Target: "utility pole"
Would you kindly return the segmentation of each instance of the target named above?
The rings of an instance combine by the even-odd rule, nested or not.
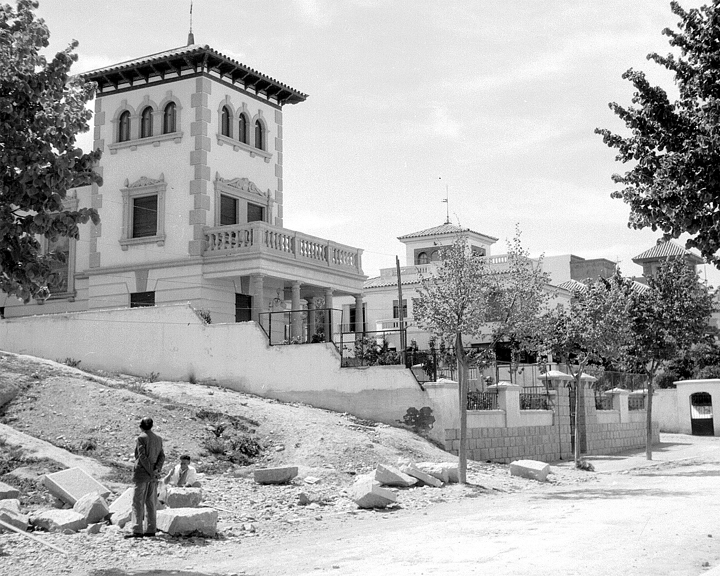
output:
[[[406,330],[404,325],[403,300],[402,295],[401,272],[399,258],[396,254],[396,269],[398,293],[398,320],[400,331],[400,337],[401,359],[402,365],[405,365],[406,341]]]

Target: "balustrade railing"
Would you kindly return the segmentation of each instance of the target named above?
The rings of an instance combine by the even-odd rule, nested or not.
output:
[[[640,394],[631,394],[628,398],[628,409],[632,411],[645,410],[645,396]]]
[[[252,249],[259,251],[270,251],[290,258],[307,260],[316,262],[320,265],[336,268],[349,269],[362,273],[361,256],[362,250],[287,229],[275,227],[263,222],[251,222],[253,223],[205,228],[205,237],[206,247],[203,255],[217,255],[225,253],[248,251]]]

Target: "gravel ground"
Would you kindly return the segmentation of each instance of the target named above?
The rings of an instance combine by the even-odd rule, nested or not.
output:
[[[352,522],[369,515],[388,514],[414,516],[436,504],[526,490],[541,491],[553,486],[595,481],[595,476],[567,467],[554,467],[547,485],[510,476],[506,465],[469,462],[468,484],[397,489],[397,505],[386,512],[361,511],[344,493],[359,475],[372,470],[380,463],[394,465],[408,461],[454,461],[454,457],[409,431],[297,404],[284,404],[218,388],[211,383],[159,382],[108,374],[90,374],[52,362],[0,353],[0,392],[12,385],[21,391],[3,410],[2,422],[28,434],[113,466],[114,473],[101,480],[114,491],[111,500],[129,485],[130,458],[139,419],[149,413],[155,420],[158,433],[164,437],[170,465],[181,453],[190,452],[203,479],[204,503],[219,511],[218,535],[215,539],[160,536],[155,539],[123,540],[124,532],[113,525],[103,525],[98,534],[32,532],[33,536],[67,551],[66,556],[17,533],[0,533],[0,575],[91,574],[113,576],[108,570],[125,568],[129,554],[136,558],[173,555],[182,569],[182,558],[198,548],[208,548],[220,555],[252,539],[280,540],[290,533],[312,531],[320,522]],[[216,436],[211,423],[197,415],[203,410],[225,414],[227,422],[238,422],[264,449],[253,462],[233,463],[204,449],[208,439]],[[62,463],[24,461],[21,453],[8,458],[6,453],[0,480],[22,487],[21,503],[28,514],[51,505],[52,497],[37,483],[42,474],[62,468]],[[251,479],[255,467],[297,465],[300,475],[286,486],[260,486]],[[22,466],[25,480],[6,474]],[[81,450],[91,439],[95,449]]]

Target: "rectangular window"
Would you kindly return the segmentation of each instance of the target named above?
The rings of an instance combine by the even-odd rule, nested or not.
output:
[[[393,318],[399,318],[399,313],[398,300],[393,300]],[[403,319],[407,319],[407,300],[403,298],[402,304]]]
[[[139,238],[153,236],[157,236],[158,204],[158,199],[157,195],[139,197],[132,199],[132,238]]]
[[[70,238],[66,236],[60,236],[54,241],[48,239],[48,244],[47,253],[53,257],[50,265],[53,275],[48,285],[51,295],[65,293],[69,291],[70,256]]]
[[[235,322],[242,322],[251,321],[252,296],[247,295],[235,293]]]
[[[262,206],[250,203],[248,203],[247,208],[247,222],[261,221],[265,221],[265,208]]]
[[[238,224],[238,199],[225,195],[221,195],[220,198],[221,203],[220,212],[220,226]]]
[[[139,292],[130,294],[130,307],[133,308],[146,307],[150,307],[155,305],[155,291],[149,291],[147,292]]]

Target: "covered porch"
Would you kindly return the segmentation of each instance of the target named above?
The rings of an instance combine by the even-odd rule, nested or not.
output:
[[[328,240],[273,226],[263,222],[206,228],[202,272],[204,278],[231,281],[239,288],[236,298],[236,321],[254,321],[260,324],[269,336],[271,343],[295,343],[332,340],[332,335],[342,321],[342,310],[333,304],[334,297],[352,296],[362,306],[362,291],[365,278],[361,265],[362,250]]]

